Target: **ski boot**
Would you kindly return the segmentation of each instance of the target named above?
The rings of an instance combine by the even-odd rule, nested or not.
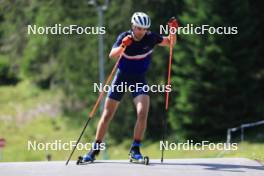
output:
[[[77,161],[76,164],[79,165],[83,165],[93,163],[95,159],[95,155],[96,157],[99,153],[101,151],[97,148],[98,149],[92,148],[87,154],[83,156],[79,156]],[[98,143],[95,143],[95,145],[98,145]]]
[[[149,163],[149,158],[150,157],[146,156],[143,157],[140,151],[140,146],[142,145],[138,142],[134,142],[131,147],[129,154],[129,161],[132,163],[138,163],[148,165]]]

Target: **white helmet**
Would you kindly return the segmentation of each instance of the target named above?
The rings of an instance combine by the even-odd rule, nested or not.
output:
[[[142,12],[135,12],[132,17],[131,19],[131,23],[135,26],[143,28],[149,28],[151,24],[151,21],[148,15]]]

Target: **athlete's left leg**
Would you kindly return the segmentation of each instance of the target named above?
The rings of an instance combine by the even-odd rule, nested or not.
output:
[[[134,140],[131,146],[129,154],[130,156],[131,161],[134,160],[142,162],[144,159],[140,151],[141,141],[143,139],[145,130],[147,125],[147,120],[149,108],[149,96],[145,94],[139,94],[141,95],[137,95],[134,99],[134,103],[136,107],[137,115],[137,119],[134,130]]]

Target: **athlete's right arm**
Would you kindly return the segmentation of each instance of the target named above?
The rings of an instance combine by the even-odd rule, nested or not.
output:
[[[110,58],[118,58],[122,55],[123,55],[124,52],[127,46],[131,45],[133,41],[132,36],[129,35],[125,37],[122,40],[122,42],[120,46],[115,48],[112,48],[112,49],[109,55]]]
[[[120,45],[119,47],[113,48],[112,49],[109,55],[109,58],[117,59],[118,58],[124,53],[126,47],[124,47]]]

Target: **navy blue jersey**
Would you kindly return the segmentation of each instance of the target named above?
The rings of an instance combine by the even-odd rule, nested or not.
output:
[[[139,41],[133,41],[131,45],[126,48],[122,57],[120,60],[118,67],[122,72],[130,74],[141,74],[146,72],[150,63],[152,51],[153,51],[154,46],[162,42],[163,38],[161,35],[148,31],[143,38]],[[118,37],[112,48],[114,48],[119,47],[122,42],[123,38],[128,35],[132,35],[132,30],[121,33]]]

